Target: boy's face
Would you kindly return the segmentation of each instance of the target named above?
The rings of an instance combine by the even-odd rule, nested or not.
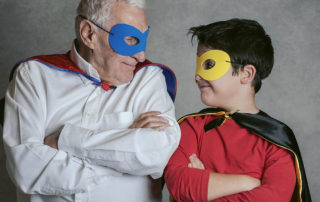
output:
[[[216,80],[212,81],[205,80],[197,74],[196,77],[196,83],[197,83],[201,93],[201,99],[203,103],[209,106],[223,108],[221,109],[230,110],[236,107],[237,101],[238,96],[240,92],[240,77],[237,75],[232,75],[233,69],[231,66],[224,75]],[[201,56],[204,53],[213,49],[207,47],[200,44],[197,50],[197,56]]]

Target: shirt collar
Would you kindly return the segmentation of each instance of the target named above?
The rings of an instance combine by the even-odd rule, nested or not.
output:
[[[95,78],[100,81],[101,81],[100,77],[96,69],[92,67],[92,65],[85,60],[77,51],[76,46],[76,40],[74,40],[71,51],[70,56],[71,59],[74,64],[78,66],[81,70],[90,76]],[[91,83],[91,81],[86,78],[82,76],[80,77],[85,84]]]

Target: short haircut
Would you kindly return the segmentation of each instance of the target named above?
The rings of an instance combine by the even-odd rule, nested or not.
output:
[[[274,59],[274,52],[271,39],[262,26],[257,22],[253,20],[243,19],[230,19],[230,20],[215,22],[207,25],[203,25],[196,27],[189,28],[189,34],[192,34],[191,42],[195,36],[198,40],[198,43],[209,48],[222,50],[228,53],[230,56],[234,74],[238,73],[240,68],[243,68],[245,65],[250,64],[256,68],[256,73],[252,83],[256,93],[261,89],[261,80],[269,76],[273,67]]]
[[[102,27],[104,27],[108,20],[109,20],[110,12],[111,7],[116,3],[122,2],[137,7],[144,9],[145,7],[145,0],[81,0],[78,6],[77,11],[77,16],[75,20],[75,29],[77,38],[80,39],[79,32],[79,25],[82,19],[83,20],[85,16],[85,18],[92,21]]]

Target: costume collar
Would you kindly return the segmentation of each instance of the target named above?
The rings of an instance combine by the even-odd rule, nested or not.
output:
[[[75,39],[72,45],[72,48],[70,52],[70,58],[75,65],[82,71],[91,77],[95,78],[96,80],[101,82],[101,79],[96,69],[89,63],[78,53],[77,48],[77,39]],[[84,84],[87,85],[92,83],[91,81],[86,78],[82,77],[80,77]],[[127,86],[131,81],[127,82],[129,83],[125,83],[117,86],[117,88]]]
[[[88,75],[94,78],[99,81],[101,81],[101,79],[96,69],[89,63],[83,58],[80,55],[77,50],[77,44],[76,46],[77,41],[75,39],[72,45],[72,48],[70,52],[70,58],[75,65],[82,71]],[[80,76],[81,79],[85,85],[93,83],[88,79],[87,78]]]
[[[76,41],[73,44],[72,50],[65,54],[46,55],[42,55],[29,58],[21,61],[16,64],[11,71],[9,80],[11,81],[13,77],[15,71],[20,64],[27,61],[36,61],[41,63],[48,67],[58,70],[62,71],[71,72],[83,75],[83,77],[79,76],[84,84],[91,84],[92,82],[96,85],[101,86],[104,90],[109,90],[115,88],[106,83],[101,81],[97,71],[87,62],[79,55],[76,49]],[[134,73],[145,67],[151,66],[155,66],[161,68],[166,81],[167,86],[167,90],[173,102],[175,100],[176,90],[177,84],[175,75],[173,71],[168,67],[164,65],[157,63],[151,63],[148,59],[143,62],[137,64]],[[129,81],[128,83],[117,86],[117,88],[124,87],[130,83]]]

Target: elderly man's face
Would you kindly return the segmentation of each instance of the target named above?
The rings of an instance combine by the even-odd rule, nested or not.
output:
[[[135,67],[138,62],[143,62],[145,59],[145,52],[143,51],[135,54],[131,56],[126,56],[120,55],[113,50],[110,45],[108,39],[108,33],[104,32],[98,32],[97,36],[98,38],[96,47],[93,51],[92,65],[96,68],[102,80],[107,81],[111,85],[117,86],[128,82],[132,80]],[[131,6],[125,3],[117,3],[112,7],[110,15],[110,19],[105,27],[109,30],[116,24],[128,24],[135,27],[144,33],[148,28],[145,13],[143,9]],[[127,42],[130,44],[130,41]]]

